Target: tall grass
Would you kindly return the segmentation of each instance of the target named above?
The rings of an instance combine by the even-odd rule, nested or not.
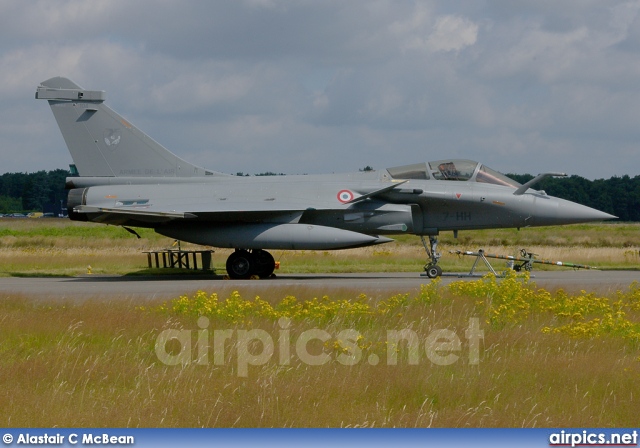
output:
[[[532,285],[509,279],[501,283],[482,280],[445,287],[432,283],[415,296],[392,295],[374,299],[354,290],[343,290],[337,296],[323,298],[323,292],[309,288],[297,289],[295,299],[281,291],[264,290],[259,299],[239,293],[217,296],[210,292],[177,298],[167,303],[149,303],[143,309],[125,300],[82,304],[45,303],[20,296],[4,296],[0,302],[0,394],[0,425],[35,427],[71,426],[146,427],[192,426],[245,427],[347,427],[466,427],[532,427],[536,426],[629,427],[637,425],[637,383],[640,378],[639,340],[612,331],[595,334],[552,331],[568,323],[589,322],[620,302],[626,319],[636,329],[640,317],[638,287],[605,298],[583,293],[574,296],[550,295]],[[310,344],[309,351],[330,353],[331,361],[323,365],[309,365],[293,355],[287,365],[279,360],[281,324],[270,309],[282,313],[291,312],[290,341],[295,341],[304,330],[321,329],[333,335],[326,343]],[[277,351],[265,364],[250,365],[246,377],[240,376],[237,353],[239,330],[261,329],[273,336]],[[193,352],[189,363],[163,365],[156,353],[157,336],[168,329],[189,331]],[[429,361],[424,348],[428,336],[438,329],[452,331],[462,342],[458,360],[447,366]],[[396,346],[399,353],[397,365],[386,365],[387,331],[405,329],[415,332],[420,342],[420,363],[409,365],[407,345]],[[334,336],[344,329],[356,329],[361,335],[362,361],[350,366],[335,361],[338,355],[346,353],[344,343]],[[470,362],[470,349],[465,333],[472,318],[478,318],[484,335],[479,348],[479,363]],[[212,341],[215,330],[231,330],[235,336],[226,342],[224,363],[213,363]],[[209,360],[199,364],[197,345],[202,313],[208,317]],[[493,322],[495,310],[515,310]],[[182,348],[167,343],[167,352],[179,352]],[[379,355],[379,364],[369,362],[371,353]],[[252,348],[254,355],[261,351],[259,344]]]
[[[325,291],[310,288],[252,287],[239,292],[237,299],[215,313],[190,308],[193,303],[207,304],[212,292],[163,303],[149,302],[144,310],[123,297],[109,302],[90,300],[79,303],[49,302],[14,294],[0,296],[0,407],[0,425],[17,427],[90,426],[124,427],[215,426],[233,427],[262,426],[404,426],[529,426],[636,426],[640,352],[635,334],[640,318],[636,288],[606,297],[583,293],[573,296],[556,293],[545,303],[546,294],[533,286],[505,291],[471,281],[469,290],[433,286],[414,297],[340,289],[324,300]],[[170,247],[173,241],[141,228],[139,240],[120,228],[60,220],[0,220],[0,275],[74,275],[85,273],[90,264],[94,273],[126,273],[146,268],[146,258],[140,251]],[[247,377],[238,376],[237,339],[229,341],[227,360],[222,364],[192,362],[182,365],[164,365],[156,355],[156,340],[164,329],[189,330],[196,345],[199,315],[207,314],[209,337],[216,330],[264,330],[276,340],[283,328],[273,316],[253,313],[230,319],[250,309],[280,309],[286,296],[295,296],[298,308],[312,314],[291,320],[290,336],[293,341],[303,332],[318,327],[334,336],[323,345],[310,344],[310,350],[327,351],[334,359],[323,365],[311,366],[294,357],[284,366],[276,354],[264,365],[249,366]],[[523,247],[545,258],[611,267],[637,268],[640,264],[640,225],[597,224],[562,227],[461,233],[457,240],[446,234],[440,238],[444,269],[468,269],[473,260],[449,255],[448,249],[483,250],[514,255]],[[392,244],[348,251],[272,252],[282,264],[281,272],[420,271],[425,255],[417,237],[401,236]],[[430,362],[423,347],[427,337],[436,329],[449,329],[462,340],[458,361],[448,366]],[[418,335],[422,350],[419,365],[409,364],[406,346],[400,346],[398,365],[386,365],[387,331],[409,329]],[[348,348],[335,335],[348,328],[360,331],[363,360],[349,367],[334,360]],[[478,365],[469,362],[470,349],[464,334],[471,318],[479,318],[484,334]],[[222,271],[228,251],[220,250],[213,256]],[[183,301],[185,313],[173,307]],[[368,362],[372,353],[382,362]],[[219,305],[231,296],[219,295]],[[167,344],[168,351],[181,349]]]

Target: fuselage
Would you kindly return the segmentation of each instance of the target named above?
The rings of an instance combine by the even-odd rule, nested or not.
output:
[[[173,178],[68,178],[71,191],[69,205],[70,217],[118,225],[152,227],[161,234],[200,244],[222,247],[274,249],[279,248],[346,248],[385,242],[389,239],[360,239],[345,231],[372,236],[406,234],[436,235],[440,232],[492,228],[515,228],[576,223],[612,218],[608,214],[531,189],[521,194],[514,194],[519,184],[505,177],[486,176],[481,180],[482,165],[469,161],[448,161],[449,165],[462,162],[469,164],[467,175],[440,179],[428,171],[429,164],[416,164],[408,167],[425,166],[424,171],[395,169],[344,174],[239,177],[235,176],[202,177],[197,179]],[[175,221],[146,215],[88,213],[79,215],[72,210],[79,205],[89,205],[102,208],[141,211],[158,209],[189,214],[193,219]],[[316,226],[318,236],[296,235],[302,229],[293,225]],[[329,240],[326,245],[318,245],[322,240]]]

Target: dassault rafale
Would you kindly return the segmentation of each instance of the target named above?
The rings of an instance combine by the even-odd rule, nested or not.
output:
[[[427,254],[426,275],[432,278],[442,275],[437,248],[439,232],[481,229],[561,225],[611,219],[615,216],[572,202],[551,196],[532,188],[547,176],[566,176],[562,173],[543,173],[523,185],[480,163],[468,160],[446,159],[379,170],[342,174],[269,176],[234,176],[198,167],[183,160],[159,144],[105,104],[106,92],[84,89],[67,78],[55,77],[42,82],[37,88],[36,98],[48,101],[73,160],[72,171],[76,176],[67,178],[68,199],[67,203],[69,219],[132,227],[150,228],[168,237],[201,245],[235,249],[225,262],[228,275],[235,279],[272,276],[276,265],[274,258],[267,250],[336,250],[374,245],[392,241],[387,235],[412,234],[420,236]]]

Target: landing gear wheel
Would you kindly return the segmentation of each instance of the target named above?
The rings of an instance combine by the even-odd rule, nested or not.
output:
[[[275,261],[273,256],[268,252],[264,250],[259,249],[257,250],[253,250],[251,254],[254,259],[254,267],[252,273],[260,277],[261,279],[270,278],[273,273],[275,269]]]
[[[426,273],[429,278],[435,278],[442,275],[442,269],[437,265],[429,265],[425,267],[425,269]]]
[[[229,256],[226,263],[226,269],[228,274],[231,279],[249,279],[253,273],[253,266],[255,263],[255,258],[252,254],[245,250],[237,250]]]
[[[436,236],[432,235],[429,238],[429,244],[428,246],[423,235],[420,237],[424,248],[429,259],[424,267],[427,277],[431,278],[435,278],[442,275],[442,268],[438,264],[441,254],[437,250],[438,240]]]

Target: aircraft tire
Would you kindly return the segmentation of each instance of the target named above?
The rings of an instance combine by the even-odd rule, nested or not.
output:
[[[253,270],[255,265],[255,257],[249,252],[245,250],[237,250],[228,257],[226,264],[226,269],[228,274],[231,279],[249,279],[254,274]]]
[[[442,275],[442,269],[437,265],[428,265],[425,270],[428,278],[435,278]]]
[[[268,252],[264,250],[259,249],[252,251],[252,255],[255,261],[253,270],[253,274],[258,275],[261,279],[270,278],[273,273],[275,269],[275,260],[273,256]]]

